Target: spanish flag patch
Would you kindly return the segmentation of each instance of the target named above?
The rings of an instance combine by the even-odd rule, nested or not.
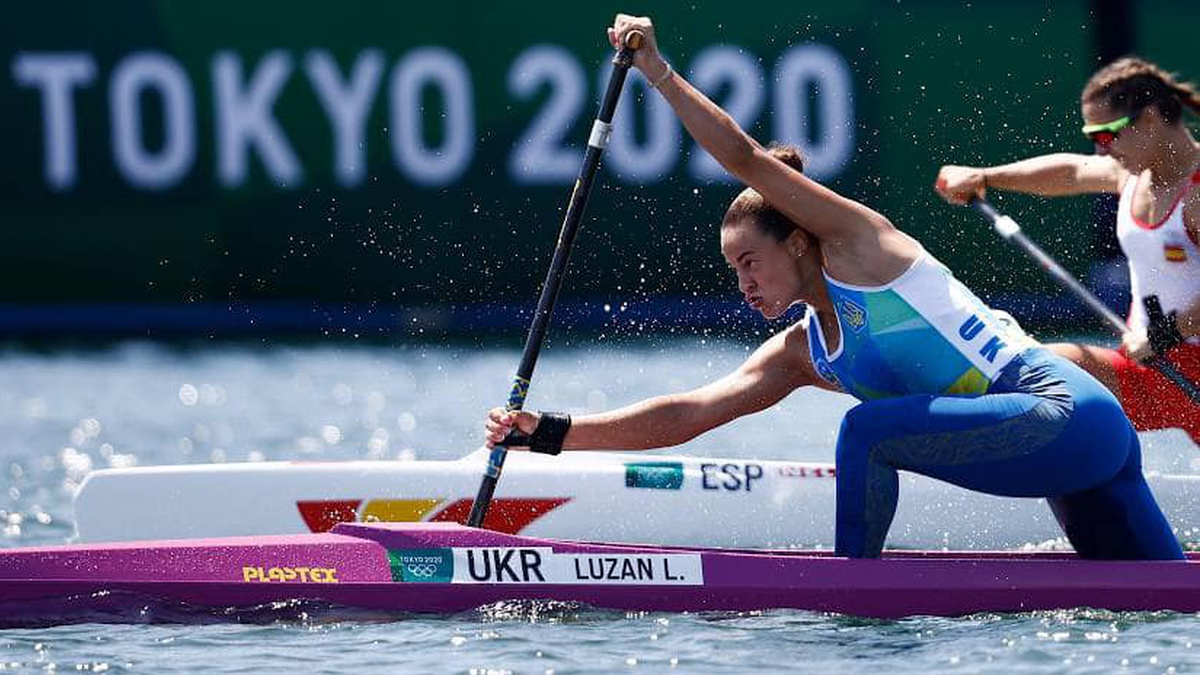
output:
[[[1166,261],[1171,262],[1187,262],[1187,254],[1185,249],[1182,245],[1166,243],[1164,246],[1164,256]]]

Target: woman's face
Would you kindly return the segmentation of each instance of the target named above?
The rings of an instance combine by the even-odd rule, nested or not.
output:
[[[798,230],[781,243],[766,233],[752,220],[744,220],[737,223],[724,225],[721,230],[721,249],[726,260],[736,273],[739,288],[746,302],[768,319],[778,318],[795,302],[801,299],[802,285],[800,263],[802,259],[815,257],[815,252],[809,250],[806,238]]]
[[[1154,117],[1151,110],[1145,109],[1130,114],[1130,123],[1114,133],[1098,135],[1093,139],[1097,154],[1112,156],[1128,170],[1140,170],[1143,166],[1147,149],[1154,144],[1151,126]],[[1081,110],[1085,125],[1109,124],[1127,115],[1124,111],[1116,110],[1103,101],[1087,101],[1082,103]]]

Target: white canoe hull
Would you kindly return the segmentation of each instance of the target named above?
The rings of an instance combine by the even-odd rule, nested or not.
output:
[[[835,478],[832,464],[639,454],[573,453],[556,458],[510,452],[489,513],[489,527],[525,536],[671,545],[734,547],[833,547]],[[328,530],[338,521],[463,521],[478,488],[487,455],[482,450],[455,461],[272,462],[107,469],[89,474],[75,497],[77,536],[84,542],[303,533]],[[900,505],[888,539],[889,548],[1007,549],[1058,538],[1062,535],[1044,500],[991,497],[914,475],[902,474]],[[1196,541],[1200,514],[1195,495],[1200,475],[1148,475],[1151,487],[1182,541]]]

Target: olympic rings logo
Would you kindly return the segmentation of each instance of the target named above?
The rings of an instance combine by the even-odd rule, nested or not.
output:
[[[404,569],[414,577],[427,579],[433,577],[439,569],[439,565],[432,563],[427,563],[421,564],[411,563],[405,565]]]

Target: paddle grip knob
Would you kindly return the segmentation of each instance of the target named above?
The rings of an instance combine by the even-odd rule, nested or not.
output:
[[[638,31],[631,31],[625,37],[624,45],[612,59],[612,63],[619,69],[627,69],[632,66],[633,58],[633,53],[643,45],[644,41],[644,35]]]

